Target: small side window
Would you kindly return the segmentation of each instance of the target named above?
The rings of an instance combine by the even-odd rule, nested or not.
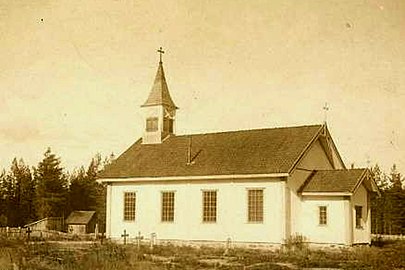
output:
[[[327,207],[325,206],[319,206],[319,225],[327,225]]]
[[[359,229],[363,228],[363,224],[361,223],[363,223],[362,210],[363,207],[361,206],[355,206],[355,224],[357,229]]]

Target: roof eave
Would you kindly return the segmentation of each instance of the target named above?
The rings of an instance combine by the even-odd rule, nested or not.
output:
[[[189,181],[204,180],[216,180],[249,179],[253,179],[276,178],[284,178],[290,175],[287,173],[270,173],[266,174],[252,174],[216,175],[191,176],[176,176],[154,177],[127,177],[123,178],[117,177],[109,177],[96,179],[98,183],[103,183],[124,182],[146,182],[169,181],[184,181],[191,180]]]
[[[315,192],[307,191],[305,192],[301,192],[301,195],[304,196],[351,196],[354,194],[351,192],[344,191],[342,192],[337,192],[319,191]]]
[[[176,109],[176,110],[180,108],[178,107],[173,103],[174,104],[162,103],[160,102],[150,103],[147,102],[140,106],[142,108],[146,107],[159,106],[166,106],[170,108]]]

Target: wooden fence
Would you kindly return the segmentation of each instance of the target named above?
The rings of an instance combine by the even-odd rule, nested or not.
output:
[[[67,228],[65,228],[64,219],[61,217],[48,217],[31,223],[24,226],[25,227],[30,227],[32,231],[33,230],[48,230],[59,231],[63,231]]]
[[[11,239],[18,239],[27,237],[27,229],[25,228],[17,227],[19,228],[11,227],[0,227],[0,236],[3,237]]]
[[[87,241],[96,240],[104,237],[103,234],[92,233],[90,234],[76,235],[54,230],[40,230],[32,229],[28,227],[23,228],[19,227],[0,227],[0,237],[9,239],[32,240],[36,240],[43,241],[41,240],[60,241],[83,241],[81,240]]]
[[[379,234],[372,234],[372,239],[375,240],[379,239],[386,240],[405,240],[405,235],[395,235]]]

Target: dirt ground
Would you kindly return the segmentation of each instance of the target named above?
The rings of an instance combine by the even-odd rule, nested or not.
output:
[[[146,245],[139,247],[133,244],[119,245],[108,242],[102,243],[89,241],[85,242],[61,241],[45,242],[27,242],[15,240],[0,239],[0,269],[14,270],[31,269],[35,270],[60,269],[117,269],[121,270],[132,269],[260,269],[388,269],[405,269],[405,242],[398,241],[384,243],[381,247],[367,246],[348,248],[322,249],[312,249],[305,247],[273,250],[247,249],[232,249],[201,247],[177,246],[172,245],[156,246],[152,248]]]

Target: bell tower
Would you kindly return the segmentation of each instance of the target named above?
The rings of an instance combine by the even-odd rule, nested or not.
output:
[[[170,95],[166,81],[163,67],[162,56],[164,52],[161,46],[158,51],[160,59],[153,86],[149,95],[145,103],[141,107],[144,113],[144,130],[142,144],[154,144],[161,143],[163,139],[172,134],[175,134],[174,130],[174,126],[176,111],[178,108],[174,103]]]

